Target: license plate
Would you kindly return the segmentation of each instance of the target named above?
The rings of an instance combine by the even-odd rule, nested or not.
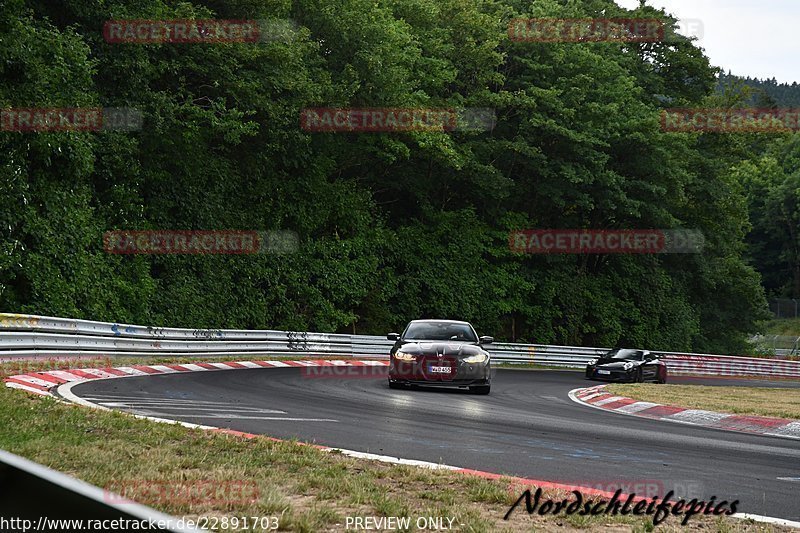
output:
[[[430,368],[430,372],[433,373],[451,374],[451,369],[450,367],[442,366],[431,366]]]
[[[597,370],[597,373],[600,375],[610,375],[611,372],[607,370]]]

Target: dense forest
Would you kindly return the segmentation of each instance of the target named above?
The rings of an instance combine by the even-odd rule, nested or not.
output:
[[[601,346],[626,345],[656,349],[738,353],[767,311],[760,271],[771,294],[798,294],[798,217],[800,146],[797,135],[664,133],[659,125],[661,107],[734,107],[747,105],[750,95],[740,84],[719,90],[718,73],[693,41],[557,43],[518,42],[508,38],[508,21],[523,17],[656,17],[675,28],[675,18],[646,6],[628,12],[609,0],[343,0],[71,1],[9,0],[0,6],[0,108],[61,107],[133,107],[143,112],[140,131],[0,133],[0,310],[181,327],[267,328],[383,334],[421,316],[472,320],[480,332],[511,340]],[[705,235],[704,253],[632,255],[524,255],[509,250],[509,232],[529,228],[690,228]],[[119,255],[104,252],[103,233],[114,230],[286,230],[298,234],[300,246],[296,253],[243,255]],[[491,108],[497,123],[491,131],[360,133],[309,132],[300,127],[300,110],[309,107]],[[103,39],[103,24],[110,19],[180,19],[291,20],[291,36],[254,43],[198,44],[118,44]]]
[[[734,167],[734,175],[744,187],[748,203],[751,229],[747,237],[747,257],[762,276],[762,283],[769,297],[800,298],[800,154],[796,134],[794,138],[757,137],[750,142],[750,157],[743,159],[740,164]],[[733,93],[738,95],[745,105],[762,109],[777,109],[800,111],[800,84],[777,83],[775,79],[763,80],[729,74],[719,74],[717,92],[721,94]]]
[[[778,83],[775,78],[762,80],[758,78],[745,77],[734,75],[730,72],[719,74],[717,91],[723,92],[729,88],[738,91],[748,91],[749,97],[745,100],[750,106],[793,108],[800,107],[800,86],[797,82],[787,83]]]

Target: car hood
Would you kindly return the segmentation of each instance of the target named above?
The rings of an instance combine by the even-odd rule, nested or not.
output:
[[[469,356],[487,352],[477,345],[472,343],[449,341],[416,341],[402,344],[398,349],[406,353],[414,355],[435,355],[442,354],[452,356]]]
[[[624,369],[624,365],[629,362],[633,364],[634,367],[641,365],[642,361],[630,361],[608,360],[599,360],[596,364],[597,367],[601,367],[605,369],[618,370]]]

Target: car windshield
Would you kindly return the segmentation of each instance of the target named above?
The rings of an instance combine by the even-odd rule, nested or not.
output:
[[[630,360],[638,361],[642,360],[643,352],[638,350],[624,349],[618,349],[616,350],[612,350],[607,353],[602,357],[605,359]]]
[[[469,342],[478,342],[473,329],[467,324],[463,323],[441,322],[412,322],[407,328],[403,336],[403,340],[453,340]]]

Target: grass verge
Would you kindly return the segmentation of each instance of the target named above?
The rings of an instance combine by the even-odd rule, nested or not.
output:
[[[665,385],[643,384],[612,384],[607,387],[608,391],[616,395],[662,404],[744,415],[800,419],[800,389],[751,387],[724,387],[669,384]]]
[[[579,529],[615,531],[652,531],[651,517],[616,516],[578,517],[528,515],[522,506],[506,522],[502,517],[521,492],[506,479],[490,480],[458,473],[354,459],[291,442],[259,438],[249,439],[137,419],[125,413],[93,410],[2,387],[0,391],[0,447],[103,488],[108,487],[132,499],[175,516],[196,517],[252,516],[276,518],[280,529],[303,532],[344,531],[347,516],[454,517],[453,531],[561,531]],[[689,523],[689,529],[729,531],[783,530],[733,519],[694,517]],[[673,516],[658,528],[664,531],[684,530]],[[567,493],[548,490],[545,497],[562,500]],[[213,494],[191,490],[211,485],[217,489]],[[157,361],[137,359],[138,363],[150,364]],[[159,358],[157,362],[178,362]]]
[[[789,319],[775,319],[765,322],[765,334],[771,335],[800,336],[800,318],[793,318]]]

